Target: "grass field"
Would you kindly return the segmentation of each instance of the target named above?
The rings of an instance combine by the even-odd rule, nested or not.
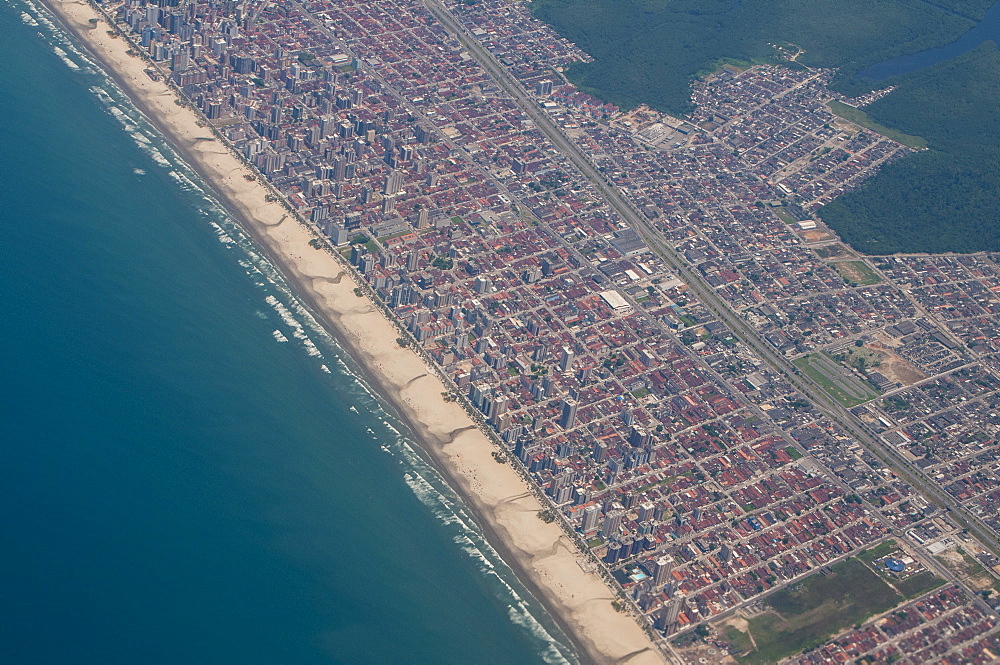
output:
[[[793,226],[796,222],[795,218],[785,209],[780,207],[776,207],[771,209],[782,221]]]
[[[847,282],[854,286],[867,286],[877,284],[883,281],[881,277],[875,273],[871,267],[862,261],[839,261],[830,264]]]
[[[748,665],[759,665],[776,662],[783,658],[819,644],[844,628],[860,623],[872,616],[888,610],[903,600],[888,584],[857,559],[853,558],[834,566],[828,575],[816,574],[802,582],[772,595],[765,601],[770,611],[749,620],[749,630],[757,645],[757,649],[737,658],[739,662]],[[750,641],[734,634],[734,643],[744,645]]]
[[[868,114],[864,111],[835,100],[828,103],[831,112],[840,117],[912,148],[919,149],[925,149],[929,146],[927,140],[918,136],[913,136],[891,128],[883,126],[868,116]]]
[[[915,598],[944,584],[944,580],[936,576],[928,570],[911,576],[903,580],[893,580],[892,583],[907,599]]]
[[[848,408],[864,403],[878,396],[878,392],[872,387],[855,376],[849,374],[827,355],[819,353],[812,353],[792,361],[794,365],[818,384],[828,394],[835,399],[842,405]]]
[[[945,581],[928,571],[918,573],[903,580],[898,579],[883,568],[876,568],[881,576],[888,580],[902,594],[908,599],[915,598],[929,591],[942,585]],[[889,540],[860,554],[858,558],[869,566],[874,567],[872,562],[884,558],[900,548],[894,540]]]
[[[889,540],[877,546],[861,553],[858,558],[868,563],[877,560],[886,556],[898,549],[898,546],[894,540]]]

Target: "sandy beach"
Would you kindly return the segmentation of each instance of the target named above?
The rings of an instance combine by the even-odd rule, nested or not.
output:
[[[387,400],[395,406],[444,475],[478,515],[493,544],[575,641],[583,657],[597,663],[626,663],[637,665],[666,662],[633,617],[612,608],[613,594],[572,541],[559,526],[542,522],[536,514],[543,508],[526,483],[510,465],[497,463],[491,454],[497,449],[460,406],[441,397],[447,388],[415,351],[398,346],[399,331],[369,299],[356,295],[354,277],[331,252],[309,246],[315,234],[278,203],[267,201],[268,187],[243,176],[254,175],[212,133],[192,110],[178,104],[174,92],[163,81],[154,81],[144,72],[147,62],[127,53],[130,45],[125,39],[108,35],[109,26],[89,4],[71,0],[46,0],[47,5],[73,30],[211,186],[243,226],[259,242],[313,312],[345,346]]]

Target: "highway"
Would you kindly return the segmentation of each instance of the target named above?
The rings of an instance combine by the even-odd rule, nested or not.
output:
[[[1000,555],[1000,537],[978,517],[962,506],[922,470],[903,458],[897,450],[884,442],[862,422],[795,367],[780,353],[760,337],[756,331],[736,313],[666,240],[649,220],[630,204],[614,186],[610,185],[577,145],[563,133],[551,118],[497,59],[470,34],[463,27],[438,0],[424,0],[425,6],[463,45],[477,61],[516,102],[534,123],[594,186],[613,209],[639,233],[650,247],[673,265],[680,276],[705,306],[728,327],[737,338],[753,350],[803,394],[809,397],[817,408],[924,495],[931,502],[944,509],[996,554]]]

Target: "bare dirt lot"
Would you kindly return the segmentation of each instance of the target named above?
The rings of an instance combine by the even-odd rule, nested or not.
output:
[[[909,386],[928,377],[911,363],[895,353],[885,344],[878,342],[872,342],[865,347],[877,353],[881,359],[881,365],[876,369],[882,374],[891,380],[899,383],[904,386]]]

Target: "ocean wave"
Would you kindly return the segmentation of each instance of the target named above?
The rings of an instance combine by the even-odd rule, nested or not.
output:
[[[477,562],[482,571],[498,581],[496,589],[509,605],[510,619],[544,644],[542,656],[547,663],[568,663],[549,634],[502,572],[507,570],[498,554],[489,544],[461,502],[389,417],[374,389],[343,357],[343,348],[297,299],[280,273],[256,247],[255,243],[201,183],[199,176],[177,153],[142,112],[132,104],[126,93],[71,40],[47,15],[47,11],[31,0],[17,0],[16,6],[29,8],[20,15],[24,23],[45,29],[54,53],[71,69],[84,70],[95,75],[95,84],[88,88],[130,135],[137,146],[159,166],[169,169],[169,174],[182,189],[200,196],[209,222],[221,242],[241,248],[237,260],[249,275],[260,276],[253,283],[271,291],[264,300],[291,333],[276,328],[270,333],[277,343],[287,343],[296,338],[310,356],[324,358],[317,342],[333,351],[319,368],[347,383],[347,393],[367,412],[379,418],[389,432],[381,433],[368,429],[373,438],[382,442],[381,449],[397,458],[403,469],[404,480],[416,497],[446,526],[456,530],[453,539],[457,547]],[[270,319],[266,311],[258,310],[254,313],[261,319]],[[146,172],[142,169],[134,169],[138,175]]]
[[[293,313],[274,295],[268,295],[264,300],[278,315],[282,320],[291,330],[292,337],[298,340],[306,350],[307,354],[314,357],[322,357],[322,353],[306,332],[303,325],[299,322]]]
[[[503,561],[457,502],[450,499],[422,475],[411,469],[403,473],[404,480],[414,494],[431,512],[437,519],[447,526],[457,526],[458,532],[451,538],[461,550],[479,564],[480,571],[497,581],[499,594],[508,601],[508,614],[512,622],[522,628],[545,646],[540,649],[544,661],[553,665],[571,665],[566,655],[570,650],[566,648],[561,649],[556,645],[561,645],[535,616],[523,598],[498,569],[498,564]],[[417,463],[424,464],[421,458]]]
[[[68,57],[68,54],[64,50],[57,46],[53,46],[53,51],[60,59],[63,63],[73,70],[78,70],[81,68],[78,64]]]
[[[39,29],[38,33],[53,49],[54,53],[72,70],[90,73],[95,73],[102,70],[86,55],[84,51],[78,48],[70,36],[55,22],[51,19],[48,9],[28,0],[18,4],[11,2],[6,3],[20,10],[21,21],[26,24]]]
[[[481,572],[486,573],[492,572],[495,568],[495,566],[473,540],[463,533],[460,533],[453,537],[453,541],[467,554],[472,558],[479,562]]]
[[[147,154],[159,165],[165,168],[171,166],[171,162],[155,147],[148,147]]]
[[[204,189],[191,178],[179,169],[173,169],[168,174],[183,187],[186,191],[198,193],[204,195],[205,193]],[[222,213],[222,211],[213,209],[211,212],[217,214]]]
[[[209,222],[210,226],[215,232],[218,239],[221,243],[230,246],[237,246],[238,244],[237,240],[225,229],[220,225],[214,222]],[[247,274],[251,275],[257,272],[253,265],[241,260],[238,260],[238,264],[245,269]]]
[[[571,665],[571,663],[555,645],[555,641],[551,635],[544,627],[531,613],[522,602],[508,607],[508,616],[513,623],[521,627],[545,644],[540,654],[544,662],[551,665]]]
[[[446,525],[461,522],[454,514],[441,500],[443,496],[425,479],[420,474],[408,471],[403,476],[405,482],[420,502],[430,509],[432,514]]]
[[[401,432],[387,420],[382,420],[380,421],[387,429],[398,437],[403,436]]]

